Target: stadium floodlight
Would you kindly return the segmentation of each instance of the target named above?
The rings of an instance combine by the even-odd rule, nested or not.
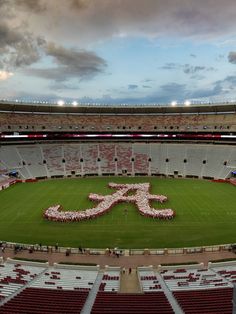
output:
[[[60,100],[57,102],[58,106],[62,106],[66,103],[62,100]]]
[[[177,102],[176,101],[172,101],[171,103],[171,107],[172,105],[173,107],[177,105]]]
[[[73,101],[72,104],[73,106],[77,106],[78,105],[77,101]]]
[[[185,106],[190,106],[191,104],[192,103],[188,100],[187,99],[184,103]]]

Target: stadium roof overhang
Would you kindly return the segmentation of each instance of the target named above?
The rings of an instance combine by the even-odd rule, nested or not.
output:
[[[75,107],[70,105],[58,106],[52,104],[48,104],[20,103],[0,101],[0,112],[14,112],[37,113],[74,114],[184,114],[217,113],[236,113],[236,103],[227,103],[211,104],[207,105],[197,104],[186,107],[187,106],[178,106],[174,107],[170,106],[152,105],[136,105],[132,106],[128,105],[87,105],[81,104]]]

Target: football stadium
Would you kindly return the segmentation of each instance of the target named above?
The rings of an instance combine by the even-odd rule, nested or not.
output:
[[[98,106],[92,105],[72,107],[40,104],[10,103],[3,101],[1,105],[1,148],[0,152],[1,168],[1,232],[2,245],[15,250],[16,256],[27,250],[37,252],[52,250],[63,252],[68,255],[105,255],[117,254],[122,260],[123,254],[153,256],[159,255],[188,254],[187,260],[194,260],[194,253],[209,252],[227,252],[232,249],[235,237],[235,188],[236,157],[235,139],[236,121],[234,104],[219,104],[171,107],[167,106]],[[217,298],[214,307],[218,307],[223,298],[229,298],[228,310],[232,309],[232,287],[235,262],[216,263],[216,269],[202,269],[202,264],[194,264],[182,269],[177,266],[163,266],[157,275],[152,266],[143,266],[137,269],[142,290],[153,305],[151,312],[156,313],[156,302],[164,303],[159,312],[172,310],[163,293],[158,277],[162,277],[177,301],[185,303],[182,299],[191,297],[192,290],[199,290],[198,302],[209,288],[209,300]],[[126,307],[130,295],[113,293],[119,290],[120,270],[118,266],[108,267],[100,281],[99,290],[92,313],[111,311],[110,306],[120,306],[122,311],[137,311],[144,301],[143,296],[134,297],[135,306]],[[31,279],[25,279],[25,274],[36,271],[39,278],[22,293],[31,299],[31,292],[37,294],[36,287],[60,289],[68,288],[56,284],[60,276],[73,276],[74,266],[55,266],[49,281],[44,281],[47,271],[39,275],[46,266],[42,263],[34,267],[34,262],[27,262],[18,268],[12,259],[5,264],[7,271],[19,273],[16,278],[10,276],[9,282],[4,278],[2,284],[16,284],[20,287]],[[80,310],[88,297],[89,283],[71,283],[68,278],[69,290],[80,290],[78,297],[83,299]],[[87,266],[88,276],[94,276],[93,283],[99,271],[98,266]],[[2,307],[4,313],[15,306],[14,298]],[[76,271],[84,273],[86,266],[81,265]],[[190,289],[185,296],[181,290],[186,290],[186,284]],[[102,304],[107,297],[108,311]],[[190,288],[187,278],[195,283]],[[49,210],[58,206],[59,210],[53,212]],[[49,290],[48,299],[54,291]],[[223,309],[227,312],[225,301]],[[7,295],[14,291],[6,291]]]
[[[202,1],[120,0],[5,0],[0,2],[0,271],[0,313],[7,314],[137,314],[171,313],[182,314],[227,314],[236,313],[236,205],[236,102],[235,1]],[[216,24],[216,16],[222,22]]]

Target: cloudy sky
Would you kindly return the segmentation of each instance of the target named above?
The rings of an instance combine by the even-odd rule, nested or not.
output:
[[[236,0],[86,0],[0,0],[0,99],[8,99],[56,101],[62,99],[68,102],[75,100],[79,102],[112,103],[169,103],[173,101],[182,102],[186,100],[208,102],[236,100]]]

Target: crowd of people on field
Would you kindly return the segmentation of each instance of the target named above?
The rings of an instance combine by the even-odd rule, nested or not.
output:
[[[160,203],[167,201],[167,197],[163,195],[155,195],[149,193],[150,183],[128,184],[123,184],[109,183],[109,187],[117,189],[115,193],[108,195],[103,196],[91,193],[90,192],[89,199],[100,203],[96,207],[87,209],[82,211],[63,211],[62,205],[55,205],[51,206],[44,211],[44,218],[54,221],[66,222],[73,221],[80,221],[88,219],[93,219],[105,213],[118,203],[123,202],[134,203],[142,215],[154,218],[163,219],[171,219],[175,216],[175,212],[171,209],[156,209],[151,207],[150,204],[151,201],[156,201]],[[131,191],[135,191],[135,194],[131,195],[127,194]]]

